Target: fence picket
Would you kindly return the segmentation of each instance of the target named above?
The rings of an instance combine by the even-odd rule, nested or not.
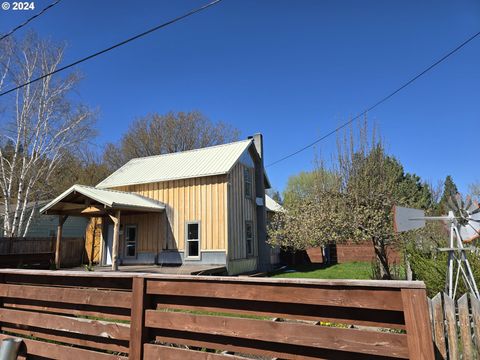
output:
[[[477,299],[471,294],[470,295],[470,301],[472,312],[472,322],[473,326],[474,342],[477,354],[477,358],[480,358],[480,301]]]
[[[473,353],[471,333],[470,320],[468,304],[468,295],[464,294],[457,302],[458,308],[458,312],[460,332],[461,337],[462,345],[463,360],[473,360]]]
[[[444,294],[444,310],[446,322],[446,332],[448,344],[448,349],[449,359],[459,359],[458,342],[457,327],[456,318],[455,305],[454,301],[446,294]]]
[[[447,355],[445,335],[445,324],[443,308],[442,301],[442,294],[438,293],[431,301],[432,307],[433,330],[434,336],[434,341],[436,346],[437,352],[437,356],[441,356],[441,359],[447,359]]]

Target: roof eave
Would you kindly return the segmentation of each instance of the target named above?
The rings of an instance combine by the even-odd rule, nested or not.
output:
[[[113,203],[112,206],[113,209],[122,210],[133,210],[140,211],[157,212],[161,212],[165,210],[165,206],[160,206],[162,205],[149,207],[150,206],[141,206],[126,204],[117,203]]]
[[[75,184],[54,199],[49,203],[40,209],[40,214],[43,214],[53,207],[53,206],[57,204],[64,198],[72,193],[77,192],[94,200],[97,201],[105,206],[111,207],[113,205],[110,203],[108,203],[96,197],[91,194],[86,194],[86,192],[82,190],[81,186],[77,184]]]

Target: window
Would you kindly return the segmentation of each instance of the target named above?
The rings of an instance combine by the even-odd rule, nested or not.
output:
[[[249,168],[244,168],[244,179],[245,197],[248,198],[252,198],[252,182],[251,169]]]
[[[253,223],[250,221],[246,221],[245,226],[246,224],[246,248],[247,256],[252,256],[253,254]]]
[[[136,255],[137,230],[137,227],[134,225],[127,225],[125,228],[125,256],[128,257],[135,257]]]
[[[187,232],[186,243],[186,258],[191,259],[200,258],[200,223],[188,223],[186,231]]]

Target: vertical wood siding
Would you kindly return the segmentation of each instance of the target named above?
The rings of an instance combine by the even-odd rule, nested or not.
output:
[[[254,235],[253,244],[253,256],[257,256],[258,252],[257,244],[256,221],[255,184],[254,169],[250,168],[252,175],[252,198],[245,198],[244,179],[244,173],[245,165],[239,162],[233,168],[229,175],[228,204],[228,215],[229,227],[228,238],[229,260],[242,259],[247,257],[246,246],[245,221],[251,221],[253,225],[253,231]]]
[[[138,226],[138,252],[158,252],[162,250],[184,250],[185,234],[185,225],[189,222],[199,221],[201,225],[201,251],[216,250],[226,250],[227,233],[227,184],[225,175],[207,177],[186,179],[147,184],[126,186],[114,188],[122,191],[133,192],[162,202],[167,205],[166,211],[159,214],[149,214],[122,216],[121,221],[123,225],[134,224]]]
[[[85,252],[90,262],[95,262],[97,263],[101,261],[102,231],[102,225],[103,221],[101,217],[94,217],[89,220],[85,234]]]

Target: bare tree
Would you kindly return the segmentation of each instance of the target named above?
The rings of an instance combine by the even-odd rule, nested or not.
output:
[[[480,197],[480,181],[477,181],[469,185],[469,191],[471,195],[476,197]]]
[[[49,76],[25,86],[0,99],[0,106],[3,111],[0,115],[0,188],[4,207],[3,216],[3,232],[5,236],[25,236],[30,225],[34,211],[27,210],[29,202],[35,205],[44,195],[53,174],[65,151],[74,148],[93,135],[93,117],[91,111],[84,106],[72,102],[69,96],[79,80],[78,75],[70,74],[66,76]],[[64,53],[64,47],[40,39],[32,32],[21,41],[11,40],[3,44],[0,53],[0,91],[5,90],[27,83],[44,74],[54,71],[58,68]]]
[[[176,113],[170,112],[164,115],[150,114],[133,122],[128,131],[122,138],[119,145],[107,144],[105,151],[104,159],[111,170],[115,170],[132,158],[163,154],[195,149],[224,143],[238,139],[239,131],[222,122],[214,123],[197,111],[192,112],[180,112]]]
[[[48,188],[49,196],[56,196],[74,184],[80,184],[94,186],[107,177],[110,173],[107,165],[103,163],[102,155],[93,151],[86,147],[83,149],[79,147],[74,153],[70,151],[64,151],[58,165],[52,175]]]

